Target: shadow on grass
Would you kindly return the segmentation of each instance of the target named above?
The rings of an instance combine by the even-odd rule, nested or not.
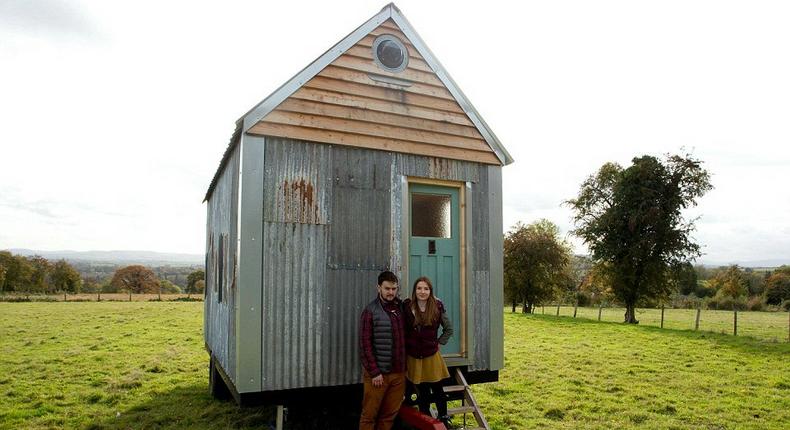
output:
[[[276,406],[239,407],[233,400],[218,400],[209,395],[207,386],[200,384],[179,387],[157,394],[153,399],[129,406],[115,405],[113,410],[115,415],[104,420],[90,424],[84,428],[93,430],[106,429],[269,429],[275,429]],[[327,403],[298,406],[292,406],[288,408],[285,428],[290,430],[325,429],[342,429],[357,428],[359,421],[359,402],[340,403],[343,399],[336,399],[334,407],[327,398]]]
[[[275,409],[271,407],[239,408],[233,401],[223,401],[215,399],[209,394],[206,385],[195,385],[175,387],[171,390],[157,393],[152,399],[131,405],[116,404],[112,407],[113,415],[102,421],[94,422],[84,428],[93,430],[106,429],[183,429],[237,428],[241,429],[252,428],[261,429],[274,428]]]
[[[529,314],[514,313],[510,315],[519,315],[526,318],[533,318],[547,322],[574,325],[595,325],[612,328],[618,327],[627,330],[642,330],[656,334],[680,337],[691,340],[700,340],[715,344],[719,346],[737,350],[743,352],[753,353],[757,351],[762,354],[774,354],[785,355],[790,353],[790,342],[774,342],[747,336],[737,336],[707,331],[697,331],[685,329],[675,329],[644,325],[627,325],[623,323],[604,321],[599,321],[583,318],[575,318],[567,316],[560,316],[536,314]]]

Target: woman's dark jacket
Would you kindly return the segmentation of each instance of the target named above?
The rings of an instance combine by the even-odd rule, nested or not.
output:
[[[403,304],[404,308],[404,315],[406,346],[406,353],[415,358],[424,358],[429,357],[436,353],[439,349],[439,344],[445,345],[453,333],[452,324],[446,313],[442,302],[437,299],[437,304],[439,311],[440,317],[429,326],[421,326],[415,327],[415,316],[411,309],[411,299],[406,299]],[[441,324],[442,328],[442,335],[438,337],[438,329]]]

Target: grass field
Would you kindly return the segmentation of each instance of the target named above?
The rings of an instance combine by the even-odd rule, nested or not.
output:
[[[711,333],[661,329],[549,316],[506,313],[506,368],[500,373],[501,382],[477,386],[473,389],[494,429],[564,428],[725,429],[786,429],[790,418],[790,345]],[[238,409],[233,403],[214,401],[207,393],[207,358],[202,339],[202,302],[122,302],[78,303],[0,303],[0,429],[89,428],[267,428],[272,412],[268,409]]]
[[[7,301],[11,302],[26,299],[25,301],[38,302],[64,301],[140,301],[144,302],[151,301],[169,301],[189,299],[190,300],[198,301],[203,299],[203,293],[183,294],[158,294],[154,293],[140,294],[132,294],[130,299],[129,293],[90,293],[68,294],[67,295],[59,294],[42,295],[18,293],[7,293],[0,296],[0,302]]]
[[[788,341],[790,326],[790,320],[788,312],[738,312],[738,336],[749,336],[764,340],[776,342]],[[733,311],[717,310],[702,310],[700,316],[699,330],[720,333],[733,334]],[[690,330],[695,328],[696,309],[666,309],[664,317],[664,328],[684,330]],[[660,327],[661,315],[661,309],[649,309],[637,308],[636,313],[641,326],[647,326]],[[623,322],[625,308],[603,308],[601,314],[601,321]],[[599,308],[590,307],[578,307],[577,312],[577,318],[583,318],[597,321]],[[556,306],[537,307],[536,313],[554,316],[558,310]],[[573,306],[561,306],[559,316],[573,316]],[[506,308],[505,312],[510,312],[510,308]]]

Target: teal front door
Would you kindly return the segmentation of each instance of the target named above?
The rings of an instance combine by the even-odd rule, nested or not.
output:
[[[444,303],[448,316],[453,324],[454,334],[447,344],[441,348],[442,355],[458,355],[463,353],[461,346],[462,320],[462,305],[460,271],[460,215],[459,188],[412,183],[409,186],[409,278],[407,294],[410,294],[414,281],[421,276],[427,276],[431,280],[435,296]]]

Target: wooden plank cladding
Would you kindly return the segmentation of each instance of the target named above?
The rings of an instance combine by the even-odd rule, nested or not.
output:
[[[385,100],[394,103],[398,103],[407,106],[414,105],[439,110],[464,114],[463,110],[454,100],[450,100],[423,95],[382,84],[361,84],[340,79],[327,78],[323,76],[319,75],[307,82],[303,87],[320,89],[337,92],[358,95]]]
[[[500,161],[479,131],[450,92],[394,22],[388,20],[355,44],[303,85],[247,132],[252,134],[291,138],[319,142],[500,165]],[[401,72],[390,72],[379,66],[373,58],[372,46],[376,37],[385,34],[394,35],[402,41],[409,52],[409,65]]]
[[[267,136],[284,137],[315,142],[334,144],[412,154],[429,154],[434,157],[470,161],[488,164],[501,165],[500,161],[493,152],[472,151],[463,149],[384,138],[358,135],[347,133],[265,122],[259,122],[248,131],[248,133]]]
[[[373,111],[385,112],[437,121],[437,122],[463,125],[474,128],[474,125],[465,114],[435,110],[416,106],[407,106],[382,100],[356,95],[303,87],[291,96],[292,99],[299,99],[316,101],[324,103],[365,109]]]
[[[382,137],[452,147],[481,151],[485,151],[489,148],[486,143],[479,140],[408,128],[401,126],[393,126],[371,122],[330,117],[326,116],[306,114],[301,112],[293,112],[277,109],[267,117],[267,122],[346,132],[356,134]]]
[[[363,70],[337,67],[333,64],[325,68],[318,76],[321,76],[368,85],[372,80],[369,74]],[[412,93],[425,95],[451,101],[455,104],[455,100],[448,90],[443,87],[437,86],[427,85],[418,81],[411,81],[410,86],[405,90]],[[376,83],[377,86],[402,90],[402,86],[396,84]],[[383,76],[390,76],[388,74]]]
[[[473,139],[479,143],[479,133],[476,128],[462,125],[443,123],[422,119],[417,117],[398,115],[361,108],[357,108],[320,103],[292,98],[282,103],[278,110],[296,113],[306,113],[315,115],[360,121],[375,124],[384,124],[393,126],[457,136]]]

